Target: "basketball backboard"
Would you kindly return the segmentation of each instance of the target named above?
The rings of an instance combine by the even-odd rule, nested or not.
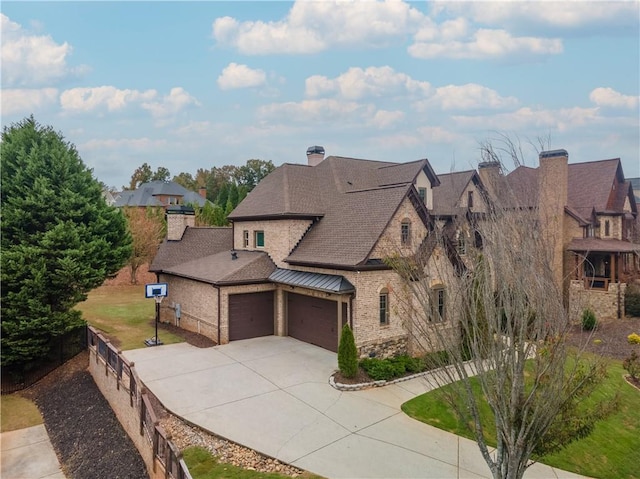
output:
[[[145,297],[147,298],[166,297],[168,288],[167,287],[167,283],[156,283],[152,284],[145,284]]]

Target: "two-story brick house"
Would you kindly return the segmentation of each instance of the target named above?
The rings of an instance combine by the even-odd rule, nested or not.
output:
[[[601,320],[620,318],[624,311],[624,296],[627,282],[640,275],[640,245],[632,241],[637,227],[637,207],[631,184],[625,178],[619,158],[580,163],[569,164],[566,149],[540,152],[538,168],[520,166],[506,176],[506,183],[518,196],[518,207],[537,208],[540,215],[540,231],[547,237],[553,252],[553,265],[557,286],[562,289],[566,305],[573,319],[577,320],[584,309],[591,308]],[[486,175],[485,183],[491,183],[491,175]]]
[[[232,228],[194,228],[189,212],[181,207],[168,211],[168,237],[150,268],[158,274],[158,280],[169,284],[169,296],[162,304],[161,321],[179,321],[174,312],[179,309],[181,326],[207,335],[219,343],[265,335],[288,335],[336,352],[342,325],[348,322],[352,327],[361,354],[388,355],[411,350],[412,344],[406,323],[396,301],[403,284],[397,273],[384,262],[390,253],[410,254],[422,245],[433,225],[428,211],[433,207],[433,190],[440,182],[426,159],[402,164],[331,156],[324,159],[324,149],[313,147],[308,150],[308,164],[284,164],[267,176],[230,215]],[[446,287],[447,278],[436,278],[432,274],[432,281]],[[442,276],[442,265],[437,266]]]

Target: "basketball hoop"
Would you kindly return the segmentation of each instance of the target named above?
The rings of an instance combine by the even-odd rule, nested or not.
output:
[[[155,327],[155,337],[149,338],[144,341],[147,346],[156,346],[164,344],[158,339],[158,327],[160,308],[160,303],[162,302],[163,298],[167,296],[168,288],[167,283],[157,283],[153,284],[145,284],[145,298],[154,298],[156,304]]]

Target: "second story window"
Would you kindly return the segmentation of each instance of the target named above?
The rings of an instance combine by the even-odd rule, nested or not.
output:
[[[248,230],[244,230],[243,233],[243,244],[244,248],[248,248],[249,246],[249,232]]]
[[[265,244],[265,242],[264,231],[255,231],[255,235],[254,239],[256,248],[263,248]]]
[[[595,236],[594,232],[594,228],[593,225],[588,225],[585,229],[585,237],[587,238],[591,238]]]
[[[408,220],[403,220],[401,224],[401,242],[402,246],[407,246],[411,244],[411,222]]]
[[[609,237],[610,235],[610,222],[609,220],[605,220],[604,225],[604,235],[605,237]]]
[[[422,202],[426,204],[426,201],[427,189],[423,187],[419,187],[418,189],[419,197],[421,198]]]
[[[459,255],[465,255],[466,253],[466,235],[462,232],[458,232],[457,237],[457,251]]]
[[[473,191],[469,191],[468,194],[467,202],[467,206],[468,208],[472,208],[473,206]]]
[[[431,300],[432,302],[432,314],[431,321],[436,322],[442,322],[446,321],[446,295],[445,290],[443,286],[435,288],[432,292]]]

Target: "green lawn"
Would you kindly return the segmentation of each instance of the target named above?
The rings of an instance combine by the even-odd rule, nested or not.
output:
[[[618,391],[620,400],[620,407],[619,411],[597,424],[593,433],[588,437],[574,442],[560,452],[543,457],[539,461],[551,466],[588,476],[603,479],[640,478],[640,391],[628,384],[623,378],[624,370],[619,362],[612,362],[609,368],[609,376],[594,394],[593,400],[604,398],[612,398]],[[472,438],[469,429],[459,422],[439,391],[438,389],[420,396],[404,404],[402,408],[405,413],[418,420],[465,437]],[[484,430],[491,430],[491,412],[487,405],[483,412],[483,423],[489,426]],[[488,442],[495,445],[495,432],[492,437],[487,437]]]
[[[103,286],[90,292],[86,301],[77,305],[77,309],[82,311],[84,319],[91,325],[105,333],[116,347],[122,350],[135,349],[145,347],[144,340],[155,335],[155,301],[144,297],[144,285],[133,285],[131,286]],[[182,338],[160,329],[157,335],[164,344],[183,342]]]
[[[0,432],[6,432],[35,426],[44,423],[37,406],[30,400],[23,397],[17,393],[9,395],[3,395],[0,400],[1,418],[1,423]]]
[[[188,467],[193,479],[290,479],[290,476],[277,473],[264,473],[245,469],[232,465],[218,462],[214,456],[205,449],[200,447],[191,447],[183,450],[183,457]],[[321,479],[321,477],[306,472],[297,477],[305,479]]]

